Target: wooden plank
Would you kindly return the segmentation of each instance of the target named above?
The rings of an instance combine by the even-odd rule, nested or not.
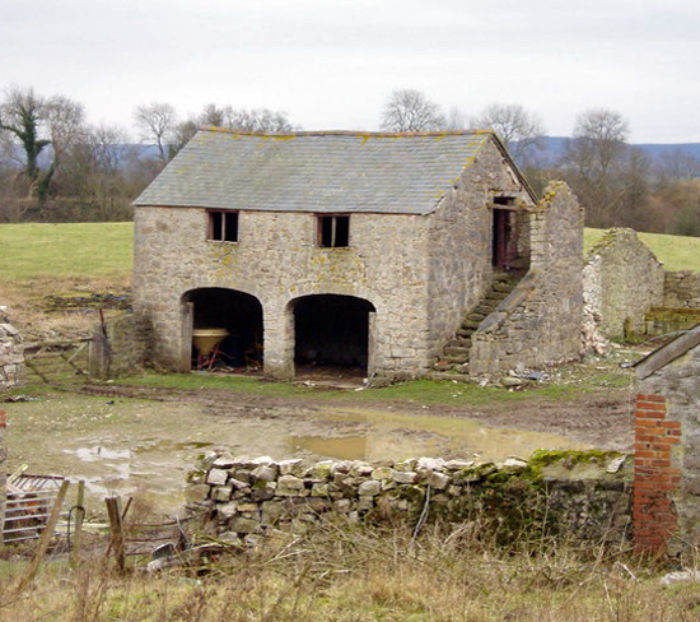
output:
[[[63,503],[69,484],[68,480],[63,480],[50,514],[48,521],[42,532],[37,549],[26,574],[20,582],[20,586],[24,586],[32,581],[44,557],[58,520],[60,515]]]

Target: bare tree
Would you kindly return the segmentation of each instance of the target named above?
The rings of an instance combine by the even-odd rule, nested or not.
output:
[[[137,107],[134,112],[134,120],[141,133],[142,140],[153,140],[157,146],[160,158],[163,163],[167,163],[169,154],[168,147],[173,137],[173,133],[177,123],[177,115],[173,106],[167,103],[157,102],[153,102],[147,105],[142,105]]]
[[[460,130],[464,130],[468,128],[469,124],[467,117],[460,109],[453,105],[449,110],[445,119],[445,129],[452,131]]]
[[[226,121],[226,126],[232,129],[237,129],[254,132],[291,132],[297,129],[287,118],[286,113],[279,111],[274,111],[267,108],[259,108],[255,109],[236,109],[230,110],[229,115]]]
[[[428,100],[424,94],[414,89],[402,89],[393,91],[382,112],[381,129],[388,131],[403,132],[409,132],[430,131],[444,129],[446,125],[446,120],[439,106]]]
[[[580,171],[593,176],[605,177],[611,173],[613,168],[622,158],[627,148],[626,139],[629,132],[628,125],[620,113],[607,109],[591,109],[579,115],[576,120],[573,133],[573,140],[569,143],[567,158],[576,164]]]
[[[477,116],[471,119],[472,127],[489,128],[496,132],[503,141],[508,149],[516,159],[522,162],[540,145],[542,136],[544,132],[540,121],[535,114],[527,112],[520,104],[506,104],[492,103]]]
[[[624,213],[632,187],[627,180],[641,178],[637,171],[648,166],[636,154],[632,153],[625,141],[628,133],[628,125],[620,113],[606,109],[595,109],[586,111],[577,117],[572,138],[568,143],[563,161],[563,169],[570,184],[586,209],[587,221],[589,225],[607,227],[622,223],[627,218]]]

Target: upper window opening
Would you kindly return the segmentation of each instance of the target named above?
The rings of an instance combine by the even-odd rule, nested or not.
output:
[[[349,215],[334,215],[332,216],[318,216],[318,231],[317,233],[318,245],[322,247],[345,247],[349,246]]]
[[[218,211],[210,210],[208,213],[208,239],[211,240],[231,242],[238,242],[238,212],[226,211]]]

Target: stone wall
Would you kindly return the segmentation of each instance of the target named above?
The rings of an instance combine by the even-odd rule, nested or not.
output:
[[[661,264],[650,250],[639,240],[635,231],[627,228],[615,228],[609,230],[588,254],[584,275],[584,293],[588,313],[597,319],[600,332],[607,337],[622,337],[628,332],[644,333],[644,317],[650,307],[661,304],[664,293],[664,272]]]
[[[531,242],[530,270],[509,296],[481,324],[472,337],[469,368],[470,375],[477,376],[487,375],[514,368],[518,365],[537,366],[577,359],[581,355],[583,310],[582,287],[582,252],[583,212],[567,185],[561,182],[554,182],[547,187],[542,199],[530,217]]]
[[[675,272],[665,272],[664,277],[663,299],[662,306],[674,308],[683,308],[700,309],[700,273],[689,271],[679,271]]]
[[[18,331],[9,323],[9,319],[3,311],[0,311],[0,391],[7,388],[14,386],[23,382],[25,374],[25,369],[22,339]]]
[[[168,368],[179,368],[183,344],[182,295],[191,290],[212,287],[233,289],[256,296],[263,308],[265,372],[286,379],[293,376],[294,331],[292,302],[299,297],[311,294],[337,294],[359,297],[372,303],[376,310],[374,367],[388,373],[420,370],[428,365],[427,326],[427,216],[380,214],[352,214],[350,221],[350,247],[324,248],[316,246],[316,216],[311,213],[280,213],[248,211],[239,213],[239,243],[204,241],[208,215],[202,209],[141,207],[135,213],[135,257],[134,290],[135,310],[152,319],[156,362]]]
[[[520,182],[511,172],[502,153],[492,142],[488,142],[480,150],[475,160],[443,200],[431,219],[428,250],[430,273],[428,285],[428,299],[431,342],[434,348],[430,358],[438,355],[445,340],[453,337],[465,313],[477,304],[492,280],[492,260],[493,212],[485,206],[493,203],[493,189],[517,199],[521,207],[534,207],[532,201]],[[520,252],[527,255],[528,247],[527,213],[519,214]]]
[[[145,316],[129,313],[95,326],[89,348],[89,361],[88,365],[90,376],[101,378],[115,377],[131,373],[143,368],[148,359],[152,338],[150,322]]]
[[[2,546],[3,534],[2,534],[4,522],[5,510],[6,488],[6,477],[5,462],[6,458],[5,441],[4,437],[6,425],[6,416],[4,410],[0,410],[0,547]]]
[[[428,370],[440,346],[453,335],[462,315],[487,286],[491,268],[491,214],[487,207],[496,191],[520,196],[525,194],[522,185],[493,140],[488,140],[433,213],[426,215],[354,213],[350,214],[350,245],[342,248],[318,247],[316,214],[260,211],[253,206],[239,212],[238,243],[206,240],[207,216],[205,209],[185,208],[137,207],[135,214],[134,300],[136,312],[151,319],[155,361],[167,368],[188,369],[186,318],[183,295],[200,288],[226,288],[252,295],[260,302],[263,312],[265,373],[282,379],[294,376],[294,304],[300,297],[316,294],[350,295],[368,301],[375,308],[370,324],[369,374],[418,376]]]
[[[640,550],[660,552],[668,549],[673,552],[700,545],[700,344],[647,375],[638,368],[638,394],[636,398],[635,479],[634,515],[635,519],[635,543]],[[672,342],[663,348],[674,347]]]
[[[482,531],[503,542],[545,533],[619,543],[627,537],[630,521],[630,468],[625,465],[626,458],[613,452],[539,452],[528,461],[510,459],[502,465],[424,458],[374,464],[356,461],[324,461],[309,465],[299,460],[274,461],[268,457],[254,459],[218,454],[206,455],[190,476],[189,503],[209,508],[209,518],[222,538],[242,538],[276,529],[296,531],[309,529],[326,519],[343,519],[351,523],[362,520],[403,519],[413,524],[427,507],[429,519],[440,518],[451,521],[476,521]]]

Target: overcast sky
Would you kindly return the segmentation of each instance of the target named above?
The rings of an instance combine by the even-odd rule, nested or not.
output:
[[[416,88],[446,109],[454,105],[470,116],[491,102],[518,103],[541,117],[548,135],[570,135],[577,114],[591,107],[605,107],[621,112],[630,123],[630,142],[700,142],[700,2],[696,0],[587,0],[581,4],[556,0],[431,0],[0,0],[0,89],[31,85],[41,95],[63,94],[84,104],[91,122],[118,123],[131,131],[134,106],[155,101],[171,102],[181,115],[198,112],[208,102],[237,107],[266,107],[286,111],[291,121],[308,129],[377,129],[383,104],[394,88]]]

